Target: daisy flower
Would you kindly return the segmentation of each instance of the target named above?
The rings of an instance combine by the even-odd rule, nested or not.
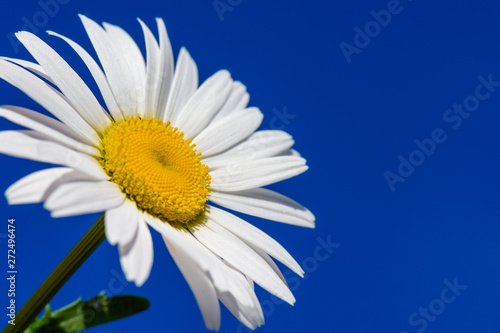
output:
[[[19,180],[7,189],[6,196],[10,204],[43,203],[54,218],[105,211],[105,231],[108,242],[118,246],[121,265],[127,279],[140,286],[148,279],[153,262],[152,229],[160,233],[169,251],[192,290],[208,329],[220,329],[220,301],[244,324],[253,330],[264,323],[264,316],[253,287],[254,281],[272,294],[293,305],[295,300],[273,258],[303,277],[303,271],[289,253],[271,237],[225,209],[273,221],[313,228],[315,218],[311,212],[293,200],[262,187],[300,174],[307,169],[306,162],[292,147],[294,140],[286,132],[275,130],[257,131],[264,117],[258,108],[248,106],[249,96],[244,85],[232,79],[228,71],[220,70],[199,86],[197,66],[185,48],[181,49],[174,68],[173,54],[164,22],[157,18],[158,40],[141,20],[147,52],[146,60],[132,38],[120,27],[105,23],[102,26],[84,16],[80,17],[97,55],[100,65],[76,42],[54,32],[48,33],[64,40],[83,60],[97,85],[105,105],[101,104],[81,78],[60,55],[38,37],[28,32],[20,32],[16,35],[38,63],[8,58],[0,58],[0,78],[21,90],[55,117],[50,117],[29,109],[13,106],[1,106],[0,116],[28,129],[0,132],[0,152],[12,156],[61,165],[35,172]]]

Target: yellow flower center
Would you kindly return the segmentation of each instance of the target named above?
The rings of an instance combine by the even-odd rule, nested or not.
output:
[[[171,126],[169,122],[165,123],[158,119],[134,117],[114,123],[106,128],[103,133],[101,165],[110,177],[112,182],[116,183],[129,199],[135,202],[138,208],[166,222],[173,224],[180,223],[185,224],[194,220],[203,210],[209,191],[210,177],[207,166],[201,163],[201,153],[196,151],[191,141],[183,138],[184,134]]]

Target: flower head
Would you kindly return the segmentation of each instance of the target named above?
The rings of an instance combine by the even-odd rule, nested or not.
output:
[[[196,64],[184,47],[180,51],[175,67],[171,47],[163,21],[157,18],[159,41],[141,20],[147,51],[146,61],[132,38],[121,28],[105,23],[102,27],[84,16],[80,16],[97,54],[101,66],[77,43],[52,31],[48,33],[66,41],[78,54],[85,63],[96,82],[105,104],[101,106],[96,97],[80,77],[57,52],[36,36],[25,31],[16,35],[38,62],[0,58],[0,77],[20,89],[54,116],[49,117],[35,111],[13,106],[0,106],[0,115],[30,130],[0,132],[0,152],[8,155],[61,165],[35,172],[21,179],[7,189],[6,196],[10,204],[43,202],[54,218],[105,211],[105,228],[108,242],[118,245],[121,265],[127,279],[140,286],[148,279],[153,262],[153,250],[150,227],[161,234],[170,253],[192,289],[208,329],[218,329],[220,324],[219,299],[245,325],[253,329],[265,323],[263,313],[253,288],[254,281],[272,294],[293,305],[295,300],[272,257],[302,276],[303,271],[287,251],[268,235],[229,212],[209,204],[214,203],[224,208],[270,220],[314,228],[314,215],[293,200],[262,187],[300,174],[307,169],[306,161],[291,148],[294,142],[286,132],[271,130],[257,131],[264,117],[256,107],[247,107],[249,96],[244,85],[232,79],[228,71],[220,70],[199,86]]]

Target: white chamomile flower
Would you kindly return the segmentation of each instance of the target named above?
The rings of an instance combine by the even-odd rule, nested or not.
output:
[[[184,47],[180,51],[175,68],[171,47],[163,20],[158,19],[159,43],[145,24],[140,21],[144,34],[147,53],[146,61],[132,38],[122,28],[104,23],[103,27],[84,16],[80,16],[103,68],[77,43],[52,31],[48,33],[66,41],[83,60],[95,80],[106,105],[102,106],[85,83],[60,55],[39,38],[28,32],[18,32],[17,37],[38,62],[0,58],[0,78],[17,87],[52,114],[54,118],[20,107],[6,106],[0,107],[0,116],[30,130],[0,131],[0,152],[12,156],[60,165],[35,172],[21,179],[7,189],[6,196],[10,204],[43,203],[54,218],[105,211],[105,230],[109,243],[118,245],[121,265],[127,279],[141,286],[148,278],[153,262],[152,228],[161,234],[170,253],[190,286],[199,305],[207,328],[220,329],[220,300],[242,323],[253,329],[265,323],[263,313],[253,288],[253,281],[272,294],[292,304],[296,301],[272,257],[302,276],[303,270],[283,247],[262,231],[225,210],[211,206],[208,201],[228,209],[270,220],[314,228],[314,215],[291,199],[262,187],[300,174],[307,169],[306,161],[291,149],[294,142],[286,132],[274,130],[257,131],[264,117],[256,107],[247,107],[249,96],[243,83],[233,81],[228,71],[220,70],[199,86],[196,64]]]

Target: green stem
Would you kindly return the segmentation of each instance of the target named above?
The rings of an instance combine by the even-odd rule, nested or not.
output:
[[[95,251],[105,238],[104,223],[104,212],[89,230],[70,252],[29,299],[17,313],[15,319],[15,325],[8,324],[1,333],[13,333],[24,332],[27,327],[34,321],[36,317],[48,303],[52,298],[94,251]]]

